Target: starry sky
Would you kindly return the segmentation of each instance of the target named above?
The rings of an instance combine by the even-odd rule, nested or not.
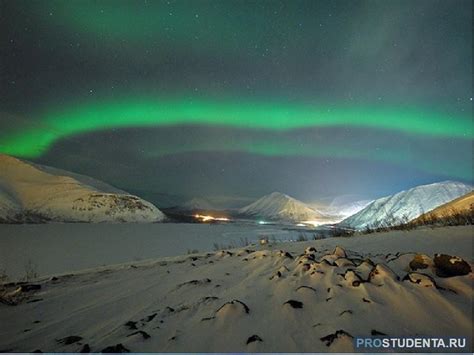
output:
[[[47,1],[0,0],[1,81],[0,94],[0,152],[92,176],[145,197],[169,194],[180,198],[213,197],[235,202],[280,190],[308,202],[328,201],[338,196],[350,196],[354,199],[375,198],[420,184],[450,179],[472,183],[472,96],[472,2],[467,0],[321,1],[211,1],[91,0],[71,1]]]

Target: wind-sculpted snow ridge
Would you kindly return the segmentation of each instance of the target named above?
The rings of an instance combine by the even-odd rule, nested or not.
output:
[[[0,222],[14,223],[31,222],[89,222],[93,223],[102,222],[153,222],[162,220],[164,216],[154,205],[135,196],[127,194],[104,183],[87,177],[52,168],[34,165],[6,155],[0,155]]]
[[[472,186],[460,182],[447,181],[443,182],[418,186],[402,192],[375,200],[366,207],[357,213],[343,220],[340,224],[341,226],[361,230],[368,228],[376,229],[382,227],[389,227],[407,223],[423,214],[432,210],[439,206],[451,201],[472,191]]]
[[[276,220],[291,221],[295,222],[317,220],[324,217],[321,213],[311,208],[302,202],[282,193],[274,192],[261,198],[249,205],[240,209],[239,214],[271,220]]]
[[[398,337],[419,335],[467,337],[468,348],[464,351],[471,351],[472,263],[455,256],[444,254],[426,255],[421,253],[369,254],[358,253],[339,247],[329,249],[313,242],[284,244],[285,250],[251,248],[186,256],[123,265],[49,278],[31,283],[3,284],[0,291],[0,338],[1,350],[15,352],[45,351],[50,352],[103,352],[108,351],[159,352],[354,352],[353,338],[359,336],[384,335]]]

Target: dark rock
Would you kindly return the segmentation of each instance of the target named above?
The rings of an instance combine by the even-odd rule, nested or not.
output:
[[[373,302],[369,300],[370,299],[362,298],[363,302],[369,303]]]
[[[428,262],[427,257],[421,254],[416,254],[414,258],[410,261],[409,266],[411,270],[425,269],[429,266]]]
[[[353,336],[343,330],[337,330],[336,332],[320,338],[321,341],[325,343],[325,345],[329,347],[336,339],[345,336],[349,336],[347,337],[353,338]]]
[[[384,336],[388,335],[384,333],[373,329],[372,331],[371,329],[371,335],[374,336]]]
[[[41,289],[41,285],[37,284],[28,284],[20,286],[20,291],[22,292],[26,292],[33,291]]]
[[[156,317],[157,313],[153,313],[153,314],[146,316],[144,320],[146,321],[144,322],[149,322],[153,320]]]
[[[189,285],[202,285],[206,284],[211,283],[211,280],[208,278],[203,278],[205,279],[197,280],[193,280],[182,283],[177,286],[177,288],[184,287],[182,286]]]
[[[299,287],[295,290],[297,291],[301,289],[307,289],[311,290],[315,292],[317,292],[316,289],[310,286],[306,286],[304,285]]]
[[[284,303],[284,304],[288,304],[293,308],[303,308],[303,303],[299,301],[295,300],[289,300]]]
[[[440,277],[450,277],[466,275],[471,272],[471,267],[466,261],[461,258],[444,254],[436,254],[433,260],[436,268],[436,275]]]
[[[102,353],[129,353],[130,351],[130,350],[126,348],[120,343],[112,346],[109,346],[101,350]]]
[[[144,338],[142,339],[149,339],[151,336],[147,333],[144,331],[139,330],[139,331],[134,332],[128,335],[128,337],[139,334]]]
[[[91,352],[91,348],[90,348],[89,344],[84,344],[80,351],[80,353],[89,353]]]
[[[340,316],[344,315],[345,313],[352,314],[353,314],[353,311],[351,310],[346,310],[342,311],[339,315]]]
[[[241,301],[236,299],[229,302],[227,302],[219,308],[216,312],[216,314],[225,306],[228,304],[233,304],[237,303],[241,305],[243,308],[245,312],[245,313],[249,314],[250,310],[248,306],[244,303]]]
[[[75,343],[83,339],[83,338],[79,336],[74,336],[74,335],[72,336],[68,336],[64,338],[60,339],[56,339],[57,343],[61,344],[68,345]]]
[[[263,342],[263,340],[257,335],[254,335],[250,336],[247,340],[246,344],[247,344],[258,341],[259,342]]]
[[[124,325],[130,329],[131,330],[135,330],[137,329],[136,324],[138,323],[133,321],[129,321],[124,324]]]
[[[406,275],[402,280],[405,281],[409,281],[424,287],[432,287],[439,288],[434,279],[430,276],[426,274],[415,272],[411,272]]]
[[[27,303],[34,303],[39,302],[44,300],[41,298],[35,298],[37,299],[33,299],[26,302]]]

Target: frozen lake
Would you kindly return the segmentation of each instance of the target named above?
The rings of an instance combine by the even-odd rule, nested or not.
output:
[[[214,250],[214,245],[225,246],[233,245],[237,247],[242,245],[242,239],[256,241],[265,236],[283,241],[297,239],[301,232],[285,230],[278,226],[243,224],[181,224],[166,223],[162,224],[39,224],[17,225],[0,225],[0,272],[4,272],[12,279],[17,279],[25,275],[25,265],[33,263],[40,276],[68,272],[105,265],[169,256],[186,254],[190,249],[202,252]],[[309,231],[306,235],[310,240],[314,234]]]

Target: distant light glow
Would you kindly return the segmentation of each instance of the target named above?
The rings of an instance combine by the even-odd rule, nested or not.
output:
[[[201,222],[218,221],[230,221],[230,219],[225,217],[216,217],[208,215],[204,215],[196,214],[193,216],[197,219],[203,221]]]

